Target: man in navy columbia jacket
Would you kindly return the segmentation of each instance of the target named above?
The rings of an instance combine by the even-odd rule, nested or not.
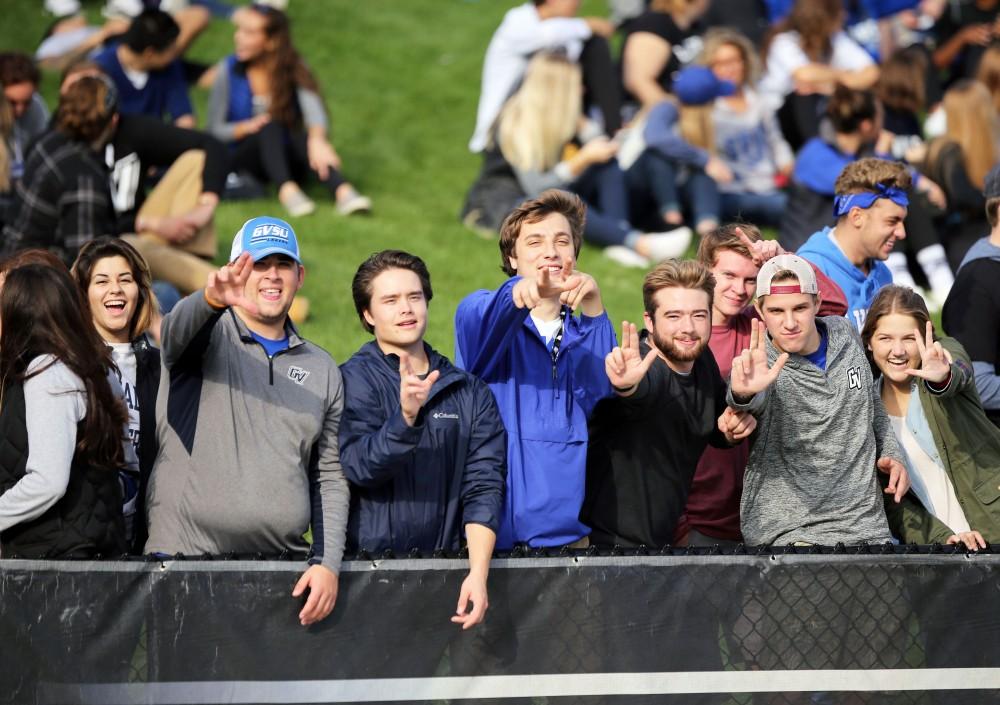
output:
[[[345,392],[345,411],[340,425],[341,459],[352,488],[347,544],[349,550],[408,552],[413,549],[458,551],[464,531],[468,543],[470,571],[462,586],[457,613],[451,620],[468,628],[483,620],[487,604],[486,579],[502,510],[506,470],[506,436],[497,405],[489,388],[474,376],[457,368],[423,341],[428,303],[432,296],[429,273],[420,257],[391,249],[373,255],[360,266],[352,285],[356,309],[364,327],[376,337],[341,366]]]

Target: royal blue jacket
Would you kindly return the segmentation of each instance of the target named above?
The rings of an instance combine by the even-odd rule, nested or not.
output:
[[[407,425],[401,415],[399,357],[384,354],[375,342],[369,342],[340,367],[346,400],[339,430],[341,463],[352,488],[346,547],[348,551],[392,549],[397,552],[444,549],[458,551],[465,523],[477,523],[497,531],[500,523],[506,468],[506,436],[496,403],[485,383],[452,365],[447,358],[426,347],[431,369],[441,372],[413,427]]]
[[[613,393],[604,369],[604,358],[616,344],[615,333],[606,312],[595,318],[569,315],[557,360],[554,366],[550,349],[529,318],[529,310],[515,307],[511,291],[521,277],[513,277],[496,291],[480,290],[468,295],[460,304],[456,313],[456,364],[485,380],[496,397],[508,434],[508,466],[507,489],[497,546],[504,550],[519,542],[534,546],[557,546],[571,543],[589,534],[589,528],[578,520],[584,496],[588,434],[587,419],[598,400]]]
[[[848,311],[846,317],[861,331],[869,308],[877,292],[883,287],[892,283],[892,275],[885,263],[874,259],[870,261],[867,275],[858,267],[851,263],[830,236],[832,228],[825,228],[812,235],[796,254],[809,261],[836,283],[841,289],[847,300]]]

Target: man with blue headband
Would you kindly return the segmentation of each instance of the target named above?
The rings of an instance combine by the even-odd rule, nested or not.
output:
[[[847,165],[840,174],[835,185],[834,215],[837,219],[834,228],[828,227],[814,234],[796,253],[809,261],[840,286],[848,302],[848,317],[860,332],[871,303],[879,289],[892,283],[892,274],[885,263],[897,241],[905,238],[904,220],[909,204],[907,192],[911,185],[910,172],[904,164],[875,158],[865,158]]]

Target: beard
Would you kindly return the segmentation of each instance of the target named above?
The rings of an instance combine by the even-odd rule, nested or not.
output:
[[[701,338],[696,346],[690,350],[678,348],[672,341],[662,337],[655,331],[649,331],[653,343],[668,360],[679,363],[685,363],[693,361],[699,357],[704,350],[707,344],[707,339]]]

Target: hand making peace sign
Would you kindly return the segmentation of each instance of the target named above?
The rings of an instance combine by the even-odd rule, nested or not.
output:
[[[614,348],[605,358],[605,367],[607,376],[614,387],[619,390],[628,390],[627,395],[639,383],[655,360],[657,353],[654,347],[644,358],[640,355],[638,333],[635,325],[623,320],[621,345]]]
[[[933,340],[933,324],[927,320],[924,341],[919,330],[914,328],[916,342],[921,359],[920,369],[907,368],[904,373],[921,378],[933,384],[940,384],[946,381],[951,373],[949,357],[939,342]]]
[[[730,382],[734,396],[743,399],[747,399],[764,390],[774,382],[788,359],[788,353],[781,353],[771,368],[768,363],[766,344],[766,328],[762,322],[755,319],[751,321],[751,337],[749,347],[734,359]]]

